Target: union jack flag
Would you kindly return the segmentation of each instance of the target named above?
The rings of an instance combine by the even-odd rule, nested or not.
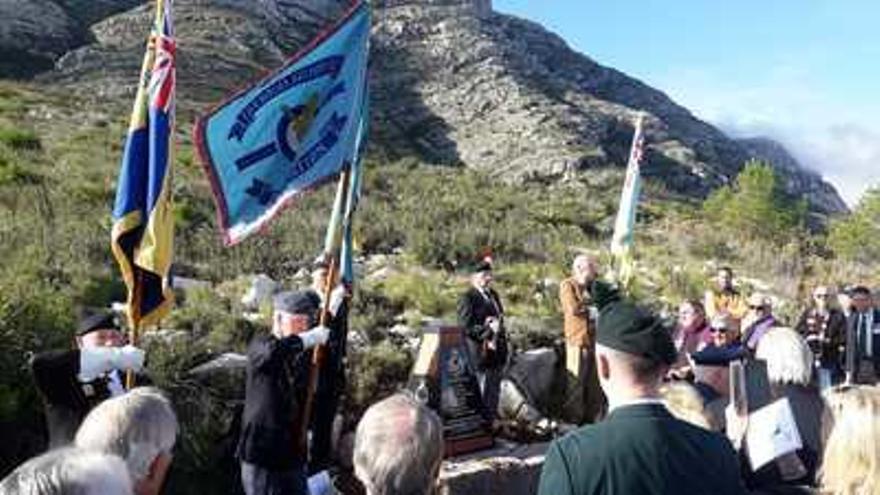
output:
[[[175,97],[175,66],[176,44],[174,36],[172,13],[172,0],[157,0],[155,21],[148,42],[132,112],[128,134],[121,162],[113,215],[111,247],[128,290],[127,309],[132,328],[154,324],[167,314],[173,304],[173,295],[170,285],[169,275],[173,250],[173,221],[171,195],[171,171],[173,160],[173,140]]]
[[[640,113],[637,118],[622,192],[611,245],[611,252],[615,257],[619,270],[619,279],[625,286],[632,276],[633,262],[631,252],[634,241],[634,229],[636,217],[636,211],[640,193],[640,167],[644,153],[644,143],[643,126],[644,114]]]

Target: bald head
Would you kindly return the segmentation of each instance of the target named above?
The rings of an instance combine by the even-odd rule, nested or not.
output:
[[[598,267],[599,261],[597,256],[590,254],[580,254],[573,259],[572,266],[572,275],[578,283],[583,285],[595,278],[598,272]]]

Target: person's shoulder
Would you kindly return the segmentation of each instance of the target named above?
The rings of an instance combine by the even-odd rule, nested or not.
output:
[[[727,453],[732,451],[732,447],[729,440],[720,433],[695,425],[683,420],[673,417],[671,420],[682,437],[688,438],[692,441],[701,445],[707,449],[707,452],[714,451],[719,452],[723,451]]]
[[[564,457],[568,457],[575,455],[580,458],[586,455],[595,455],[598,449],[596,447],[600,439],[606,435],[606,429],[602,422],[591,425],[585,425],[558,438],[553,442]]]

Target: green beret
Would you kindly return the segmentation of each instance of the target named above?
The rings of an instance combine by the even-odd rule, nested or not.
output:
[[[591,295],[599,311],[596,338],[597,343],[619,351],[649,359],[655,362],[671,365],[675,362],[677,355],[670,333],[661,320],[649,311],[621,298],[616,289],[604,282],[594,282],[591,287]]]

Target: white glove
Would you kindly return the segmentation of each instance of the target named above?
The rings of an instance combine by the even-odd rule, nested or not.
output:
[[[324,326],[318,326],[298,335],[302,342],[304,349],[308,350],[318,345],[323,345],[328,341],[330,333],[330,329]]]
[[[492,330],[492,332],[496,334],[500,332],[501,323],[499,319],[495,318],[489,318],[487,322],[488,327]]]
[[[145,357],[144,351],[131,345],[128,345],[120,348],[110,347],[86,348],[80,350],[80,371],[77,378],[81,381],[88,382],[113,369],[139,371],[143,368]]]
[[[338,311],[344,300],[346,293],[345,288],[342,284],[338,285],[331,291],[329,299],[329,306],[328,308],[331,315],[335,317]]]

